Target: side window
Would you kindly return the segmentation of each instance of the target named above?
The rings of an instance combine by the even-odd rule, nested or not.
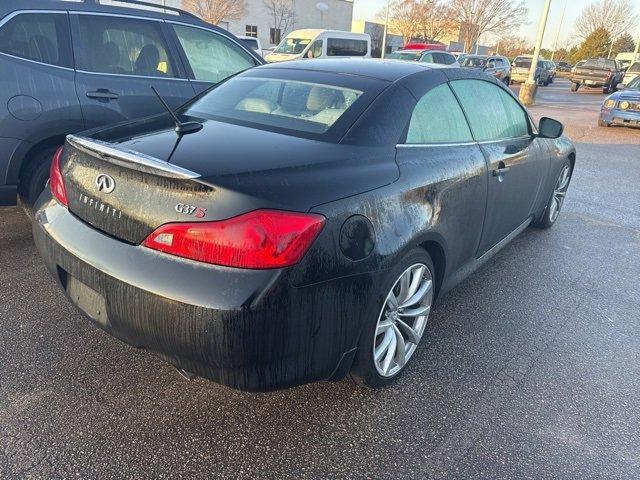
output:
[[[177,76],[172,59],[168,56],[168,50],[161,29],[161,22],[149,21],[129,18],[81,14],[77,15],[79,28],[79,38],[74,40],[76,59],[76,65],[79,70],[99,73],[172,78]]]
[[[529,125],[527,116],[525,111],[513,97],[499,86],[489,82],[480,80],[465,79],[451,82],[452,87],[459,99],[466,113],[474,135],[477,141],[496,140],[521,137],[529,135]]]
[[[0,28],[0,52],[31,60],[53,65],[67,67],[72,67],[68,20],[67,13],[23,13],[15,16]]]
[[[312,45],[310,46],[309,50],[312,54],[312,58],[318,58],[322,56],[323,50],[323,40],[319,39],[319,40],[314,41]]]
[[[444,64],[445,62],[444,54],[443,54],[439,52],[435,52],[434,54],[433,52],[434,63],[439,64]]]
[[[454,56],[450,54],[446,53],[445,53],[440,54],[444,57],[444,64],[449,65],[453,64],[456,60]]]
[[[445,83],[434,88],[425,94],[415,106],[410,122],[406,140],[406,144],[422,144],[456,142],[466,142],[473,141],[466,119],[458,103],[449,86]]]
[[[238,45],[222,35],[211,31],[198,28],[175,24],[173,27],[194,74],[196,80],[217,83],[232,75],[256,65],[254,59]]]
[[[366,56],[368,49],[368,45],[366,40],[332,38],[328,38],[327,41],[327,56]]]
[[[495,68],[495,60],[493,59],[489,59],[487,63],[487,67],[485,68]]]
[[[422,62],[429,63],[434,63],[434,54],[430,52],[428,52],[423,55],[420,61]]]

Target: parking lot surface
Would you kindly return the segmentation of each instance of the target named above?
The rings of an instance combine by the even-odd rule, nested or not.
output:
[[[185,381],[174,369],[147,352],[130,348],[93,327],[63,298],[35,251],[27,218],[16,208],[0,209],[0,479],[169,479],[254,478],[265,479],[340,478],[640,478],[640,130],[596,127],[597,112],[604,95],[595,91],[569,92],[569,82],[560,80],[539,90],[534,116],[553,116],[566,123],[566,132],[577,144],[577,162],[571,187],[558,223],[550,231],[527,230],[482,268],[441,300],[433,312],[423,342],[403,377],[393,387],[378,391],[363,390],[347,379],[337,383],[318,383],[269,394],[240,393],[204,380]]]

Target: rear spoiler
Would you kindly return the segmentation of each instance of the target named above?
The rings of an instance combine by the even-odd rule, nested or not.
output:
[[[66,142],[71,146],[90,155],[96,156],[105,161],[129,169],[133,168],[148,173],[169,178],[184,179],[195,179],[200,177],[201,175],[159,159],[135,151],[120,147],[110,143],[84,137],[69,134],[66,138]]]

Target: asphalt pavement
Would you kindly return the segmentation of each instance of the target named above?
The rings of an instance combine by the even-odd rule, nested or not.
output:
[[[567,134],[577,142],[577,162],[573,180],[559,221],[550,231],[527,230],[477,272],[441,300],[433,312],[422,343],[404,376],[393,387],[378,391],[364,390],[350,381],[317,383],[269,394],[241,393],[202,379],[187,381],[150,353],[128,347],[91,326],[61,295],[35,252],[27,219],[17,208],[0,209],[0,479],[161,479],[488,478],[639,479],[640,473],[640,130],[596,127],[597,112],[604,95],[595,91],[569,92],[569,83],[560,80],[539,90],[534,116],[553,116],[565,122]]]

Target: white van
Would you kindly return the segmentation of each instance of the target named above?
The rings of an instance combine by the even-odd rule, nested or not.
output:
[[[274,50],[264,58],[270,63],[308,58],[353,57],[371,57],[371,37],[367,34],[342,31],[315,29],[305,29],[294,31],[288,34]]]

